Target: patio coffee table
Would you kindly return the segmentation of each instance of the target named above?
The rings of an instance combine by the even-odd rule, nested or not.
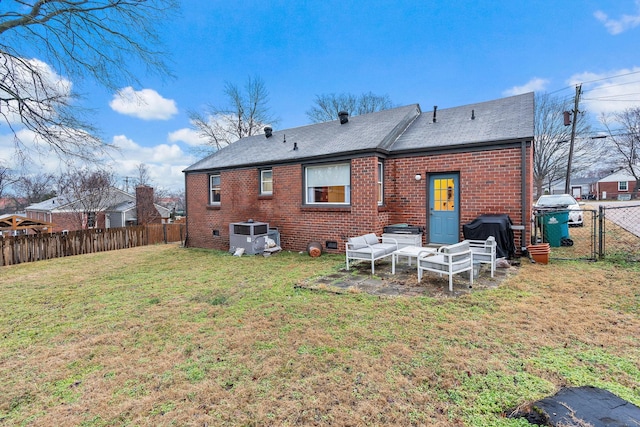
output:
[[[429,254],[433,255],[437,252],[437,248],[422,247],[412,246],[407,246],[392,252],[392,274],[395,274],[395,266],[397,261],[400,256],[408,257],[408,265],[411,266],[411,262],[412,258],[417,259],[422,254]]]

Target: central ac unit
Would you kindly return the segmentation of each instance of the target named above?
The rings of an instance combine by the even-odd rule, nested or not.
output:
[[[247,221],[248,222],[229,223],[229,236],[230,246],[229,251],[233,254],[238,248],[243,248],[245,254],[256,254],[264,252],[268,235],[269,227],[268,223]]]

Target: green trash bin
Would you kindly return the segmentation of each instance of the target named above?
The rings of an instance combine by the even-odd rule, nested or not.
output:
[[[551,247],[560,247],[563,239],[569,239],[569,229],[568,225],[569,219],[569,210],[558,210],[556,211],[547,211],[542,214],[542,225],[544,242],[548,242]]]

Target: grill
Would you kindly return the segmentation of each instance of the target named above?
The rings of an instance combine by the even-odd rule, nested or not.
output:
[[[394,225],[385,226],[383,229],[384,233],[401,234],[420,234],[422,231],[421,227],[417,226],[413,226],[406,224],[392,224]]]
[[[512,222],[510,218],[507,214],[495,214],[493,215],[485,214],[479,216],[468,224],[463,225],[463,234],[465,239],[478,240],[485,240],[490,236],[494,236],[497,244],[496,253],[497,257],[511,259],[515,254],[515,249],[514,234],[512,228]]]

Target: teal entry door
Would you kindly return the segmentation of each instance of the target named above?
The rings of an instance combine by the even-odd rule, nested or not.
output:
[[[437,174],[435,175],[430,175],[429,186],[429,234],[429,243],[444,244],[451,244],[459,242],[459,174]]]

